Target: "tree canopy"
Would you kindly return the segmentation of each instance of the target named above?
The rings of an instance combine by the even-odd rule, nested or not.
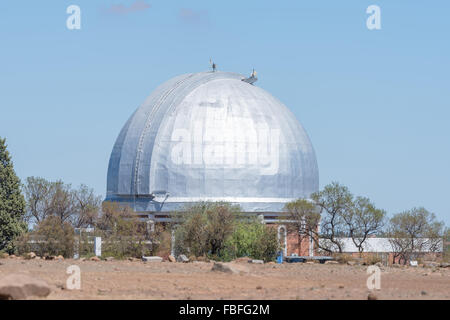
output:
[[[0,249],[12,253],[14,250],[14,240],[21,234],[26,231],[26,225],[24,222],[24,217],[26,204],[23,196],[21,192],[21,187],[20,180],[17,176],[14,170],[10,155],[7,149],[6,139],[0,139]]]

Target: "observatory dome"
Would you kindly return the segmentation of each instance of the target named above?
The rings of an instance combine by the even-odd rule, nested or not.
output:
[[[245,77],[239,74],[226,72],[202,72],[177,76],[159,86],[131,116],[122,129],[115,143],[110,158],[107,177],[107,192],[106,201],[116,201],[129,204],[136,212],[163,212],[181,209],[187,205],[200,201],[225,201],[237,204],[246,212],[281,212],[285,203],[298,198],[307,198],[318,189],[318,166],[312,145],[305,131],[287,107],[263,89],[243,81]]]

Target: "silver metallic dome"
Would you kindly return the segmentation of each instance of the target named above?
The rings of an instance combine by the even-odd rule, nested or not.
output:
[[[318,189],[318,166],[312,145],[305,131],[292,113],[278,100],[262,89],[243,81],[245,77],[239,74],[224,72],[203,72],[178,76],[159,86],[133,114],[120,132],[110,157],[107,180],[107,201],[117,201],[130,204],[137,212],[163,212],[182,208],[187,204],[200,201],[226,201],[239,204],[245,212],[280,212],[286,202],[299,198],[306,198]]]

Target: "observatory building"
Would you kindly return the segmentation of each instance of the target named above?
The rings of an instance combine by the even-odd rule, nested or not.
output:
[[[200,201],[225,201],[239,205],[244,212],[263,214],[267,222],[275,218],[283,209],[285,203],[298,198],[307,198],[319,188],[318,167],[313,147],[306,132],[289,109],[269,93],[253,84],[257,79],[254,74],[249,78],[238,73],[214,71],[181,75],[171,79],[159,86],[131,116],[122,129],[113,147],[108,168],[106,201],[113,201],[130,205],[138,215],[157,221],[166,221],[168,212],[181,209]]]

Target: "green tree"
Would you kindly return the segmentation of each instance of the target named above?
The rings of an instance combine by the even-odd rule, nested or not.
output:
[[[24,222],[25,208],[26,204],[20,188],[21,187],[19,179],[15,173],[13,166],[8,150],[7,151],[6,139],[0,139],[0,249],[12,253],[14,250],[14,240],[26,230],[26,225]]]
[[[334,182],[326,186],[325,186],[323,190],[312,194],[311,197],[320,210],[321,214],[320,229],[320,238],[325,239],[321,244],[321,248],[328,252],[336,250],[341,254],[343,250],[343,245],[340,238],[348,235],[347,225],[345,222],[344,217],[346,213],[352,211],[353,201],[353,196],[348,189],[348,188],[336,182]]]
[[[357,247],[360,254],[364,251],[364,243],[366,242],[367,238],[380,232],[381,232],[384,225],[384,220],[386,215],[386,211],[376,208],[375,206],[368,198],[359,196],[353,201],[351,209],[344,212],[343,217],[348,229],[348,233],[356,247]]]
[[[416,258],[416,255],[424,251],[435,252],[442,249],[445,226],[443,222],[436,220],[436,216],[432,213],[421,207],[422,208],[416,208],[393,215],[389,221],[387,233],[391,245],[396,256],[401,262],[406,263],[412,259]]]
[[[287,211],[287,219],[292,222],[287,223],[287,227],[290,232],[297,234],[300,243],[302,237],[306,236],[312,238],[317,248],[321,249],[328,252],[331,252],[327,245],[323,241],[319,241],[319,225],[321,217],[320,210],[314,202],[303,199],[299,199],[294,201],[290,202],[285,205],[285,211]]]

